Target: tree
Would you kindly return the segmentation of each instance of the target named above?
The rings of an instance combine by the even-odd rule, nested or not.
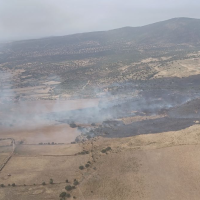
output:
[[[53,179],[50,179],[50,182],[48,183],[53,184]]]

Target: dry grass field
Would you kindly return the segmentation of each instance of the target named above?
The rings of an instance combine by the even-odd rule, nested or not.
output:
[[[100,137],[94,139],[80,144],[58,145],[18,145],[14,155],[0,174],[0,180],[6,187],[0,189],[0,195],[1,199],[9,199],[24,200],[29,199],[33,200],[52,199],[59,199],[59,195],[64,189],[67,184],[64,180],[68,179],[71,185],[76,177],[80,184],[75,189],[70,192],[71,196],[83,200],[119,200],[123,199],[130,200],[134,199],[139,200],[150,200],[161,199],[165,200],[172,199],[183,200],[192,199],[197,200],[200,194],[199,188],[200,184],[200,160],[198,159],[200,150],[200,125],[197,124],[183,130],[156,134],[141,135],[127,138],[116,139],[108,139]],[[80,170],[79,165],[85,165],[88,161],[92,162],[89,168]],[[80,155],[75,155],[84,149],[88,150],[90,154]],[[110,146],[111,150],[106,153],[102,153],[101,150]],[[50,177],[54,180],[54,184],[49,184]],[[48,185],[40,185],[44,180]],[[15,187],[6,185],[16,183]]]

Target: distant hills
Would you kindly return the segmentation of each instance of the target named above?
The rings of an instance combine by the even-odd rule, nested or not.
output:
[[[132,59],[134,55],[134,61],[145,56],[159,56],[162,48],[162,53],[167,51],[173,54],[172,50],[177,51],[181,51],[190,48],[200,48],[200,19],[184,18],[174,18],[172,19],[140,27],[126,27],[108,31],[93,32],[54,37],[21,41],[8,43],[0,47],[0,63],[3,63],[11,61],[19,61],[20,63],[37,61],[42,62],[56,62],[64,60],[76,60],[78,59],[106,57],[110,59],[112,56],[112,61],[123,59]]]
[[[88,90],[91,86],[104,85],[131,80],[147,80],[154,76],[157,72],[150,62],[157,60],[159,62],[153,65],[162,67],[166,66],[166,62],[171,61],[180,60],[184,59],[186,55],[200,51],[200,19],[182,18],[172,19],[140,27],[126,27],[108,31],[82,33],[64,36],[46,38],[20,41],[8,43],[0,47],[0,70],[22,70],[16,77],[15,87],[28,87],[43,84],[43,80],[49,80],[62,82],[54,90],[51,88],[52,93],[60,94],[67,91],[67,93],[77,91],[85,91],[86,85]],[[149,59],[148,63],[140,61],[145,59]],[[168,61],[166,61],[162,58],[168,58]]]
[[[38,44],[39,45],[44,46],[42,45],[52,46],[52,47],[61,45],[66,44],[70,44],[68,45],[84,42],[90,41],[94,41],[101,44],[117,42],[130,42],[138,45],[141,44],[163,44],[167,43],[180,44],[182,43],[195,44],[200,42],[200,19],[186,18],[174,18],[169,20],[163,21],[148,25],[139,27],[126,27],[108,31],[91,32],[87,33],[82,33],[64,36],[52,37],[40,39],[22,41],[20,42],[16,42],[12,43],[15,47],[19,45],[30,44],[34,46],[34,48],[39,48]]]
[[[200,46],[200,19],[184,18],[174,18],[172,19],[140,27],[126,27],[108,31],[93,32],[76,34],[64,36],[52,37],[39,39],[27,40],[9,43],[4,46],[5,51],[7,59],[11,53],[13,58],[32,57],[36,58],[39,57],[47,57],[51,56],[66,55],[68,59],[70,55],[86,55],[94,54],[98,56],[106,55],[111,54],[117,54],[122,51],[134,52],[138,50],[152,49],[154,47],[171,47],[179,45],[194,46]]]

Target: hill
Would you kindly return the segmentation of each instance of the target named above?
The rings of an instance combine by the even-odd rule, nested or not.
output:
[[[200,42],[200,19],[186,18],[174,18],[172,19],[140,27],[126,27],[108,31],[91,32],[87,33],[82,33],[64,36],[53,37],[31,40],[22,41],[16,42],[11,43],[11,47],[16,48],[26,47],[31,45],[31,48],[35,49],[42,48],[50,48],[62,46],[66,45],[75,45],[90,41],[97,42],[92,45],[101,45],[117,43],[124,42],[130,42],[134,43],[138,45],[143,44],[165,44],[169,43],[178,44],[195,44]]]
[[[100,86],[105,88],[112,83],[137,80],[145,80],[154,77],[161,69],[165,75],[166,68],[162,68],[166,63],[184,59],[186,55],[200,51],[200,20],[188,18],[176,18],[140,27],[128,27],[107,31],[94,32],[55,37],[13,42],[2,45],[0,49],[0,69],[4,71],[11,70],[17,70],[17,75],[15,72],[14,88],[38,86],[42,85],[44,80],[60,82],[60,84],[52,86],[49,92],[53,95],[57,94],[70,93],[85,90],[90,90]],[[174,74],[174,69],[182,69],[183,67],[172,65],[170,74]]]

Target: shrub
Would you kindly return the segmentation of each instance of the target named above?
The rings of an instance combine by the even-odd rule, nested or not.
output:
[[[110,151],[111,149],[111,147],[107,147],[106,150],[106,151]]]
[[[19,144],[22,145],[23,143],[23,141],[20,141]]]
[[[8,186],[11,186],[9,183]]]
[[[17,185],[14,183],[11,185],[14,187]]]
[[[77,153],[81,155],[89,154],[89,151],[83,150],[84,151]]]
[[[50,179],[50,182],[48,183],[53,184],[53,179]]]
[[[76,180],[76,182],[75,180],[73,184],[75,185],[75,186],[79,184],[80,183]]]
[[[45,181],[44,183],[43,181],[42,185],[46,185]]]
[[[86,164],[85,167],[87,168],[91,165],[88,164]]]
[[[68,185],[64,188],[68,191],[71,191],[72,190],[72,186],[70,185]]]
[[[4,184],[1,184],[0,186],[3,187],[5,187]]]
[[[67,198],[70,198],[71,196],[68,192],[66,195]]]
[[[66,197],[67,193],[65,192],[61,192],[63,193],[60,193],[59,197],[63,198]]]
[[[104,153],[108,153],[106,152],[111,150],[111,147],[108,147],[104,149],[100,152]]]
[[[82,170],[84,169],[84,166],[79,166],[79,169]]]
[[[106,153],[106,149],[104,149],[100,152],[105,153]]]
[[[71,123],[70,126],[72,128],[76,128],[78,126],[74,123]]]

